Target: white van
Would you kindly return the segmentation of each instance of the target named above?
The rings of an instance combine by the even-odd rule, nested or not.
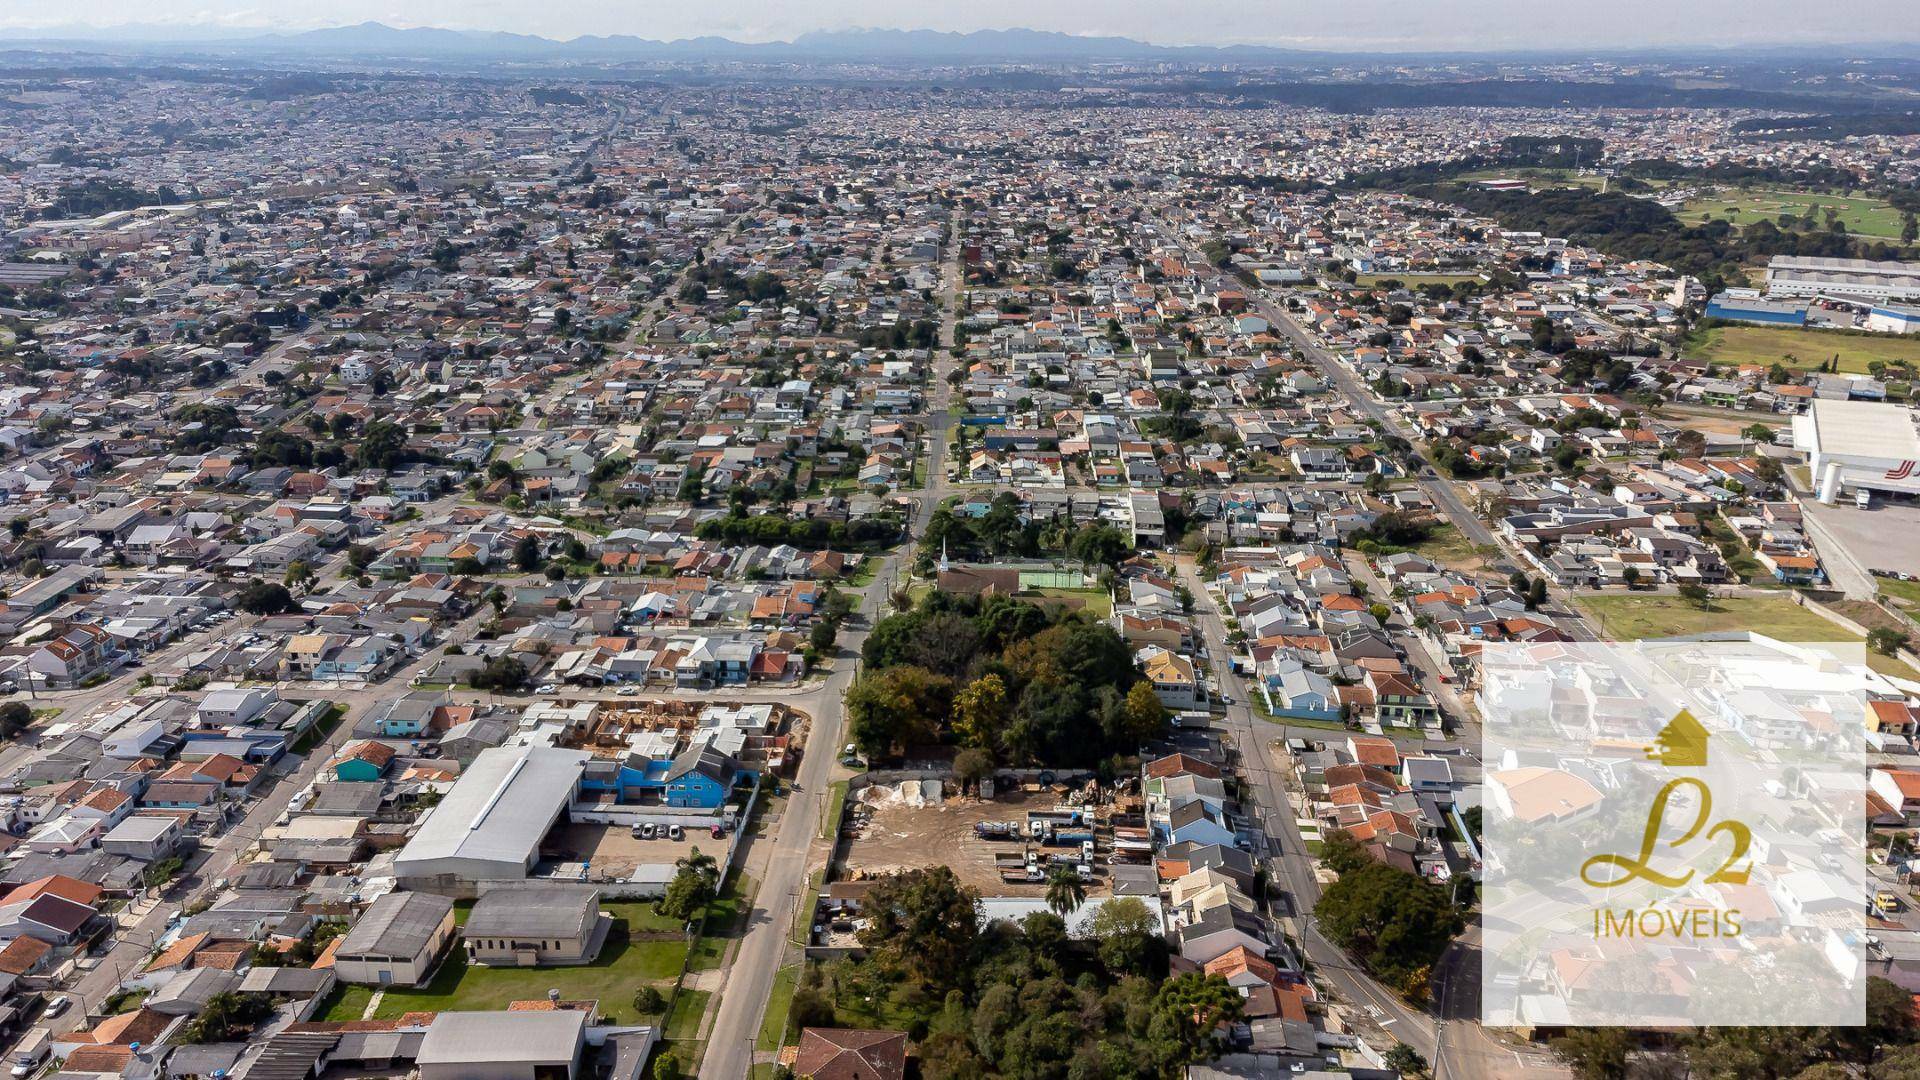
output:
[[[52,1041],[50,1030],[42,1027],[36,1027],[29,1030],[15,1046],[9,1056],[10,1075],[18,1079],[33,1075],[49,1057]]]

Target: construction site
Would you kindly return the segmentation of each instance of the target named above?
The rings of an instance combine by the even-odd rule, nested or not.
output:
[[[988,785],[988,797],[958,794],[951,780],[906,780],[894,784],[870,784],[852,794],[842,824],[841,881],[861,881],[928,866],[949,865],[964,885],[978,890],[983,897],[1043,897],[1053,871],[1065,867],[1081,879],[1090,898],[1110,892],[1111,866],[1117,862],[1150,862],[1152,847],[1131,780],[1117,788],[1088,781],[1080,786],[1036,783]]]
[[[587,751],[600,758],[619,760],[636,753],[653,758],[672,758],[694,742],[706,742],[748,768],[774,775],[782,774],[791,762],[793,750],[803,743],[811,718],[780,703],[722,703],[676,699],[637,699],[630,701],[588,701],[550,706],[553,717],[538,717],[539,722],[558,722],[564,726],[558,745]]]

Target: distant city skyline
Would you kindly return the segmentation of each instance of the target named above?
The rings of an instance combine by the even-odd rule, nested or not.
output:
[[[83,0],[10,0],[0,18],[0,33],[136,27],[177,37],[194,32],[295,32],[374,21],[392,26],[520,33],[559,39],[615,33],[668,41],[710,35],[745,42],[786,41],[811,31],[869,28],[951,31],[1016,28],[1126,37],[1162,45],[1261,45],[1302,49],[1395,51],[1617,50],[1644,47],[1808,45],[1920,41],[1920,29],[1912,29],[1909,0],[1844,0],[1823,6],[1818,21],[1810,21],[1801,0],[1623,0],[1591,5],[1543,5],[1527,0],[1194,0],[1182,4],[991,0],[909,13],[875,0],[816,0],[777,6],[746,0],[714,0],[698,5],[581,0],[563,4],[535,4],[520,0],[315,0]]]

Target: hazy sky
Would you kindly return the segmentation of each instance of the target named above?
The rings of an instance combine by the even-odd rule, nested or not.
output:
[[[787,39],[809,30],[884,27],[965,30],[1018,26],[1087,34],[1116,34],[1164,44],[1252,43],[1342,48],[1418,49],[1593,48],[1640,45],[1873,42],[1920,39],[1914,0],[1836,0],[1812,6],[1804,0],[969,0],[965,3],[903,5],[889,0],[541,0],[0,0],[0,29],[127,24],[220,25],[290,31],[373,20],[395,25],[515,31],[559,38],[617,32],[664,40],[709,34],[750,41]]]

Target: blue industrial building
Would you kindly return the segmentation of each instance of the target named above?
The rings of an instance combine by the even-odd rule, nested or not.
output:
[[[1705,316],[1731,322],[1777,325],[1804,326],[1807,320],[1809,305],[1804,301],[1785,301],[1733,295],[1726,291],[1711,297],[1705,310]]]

